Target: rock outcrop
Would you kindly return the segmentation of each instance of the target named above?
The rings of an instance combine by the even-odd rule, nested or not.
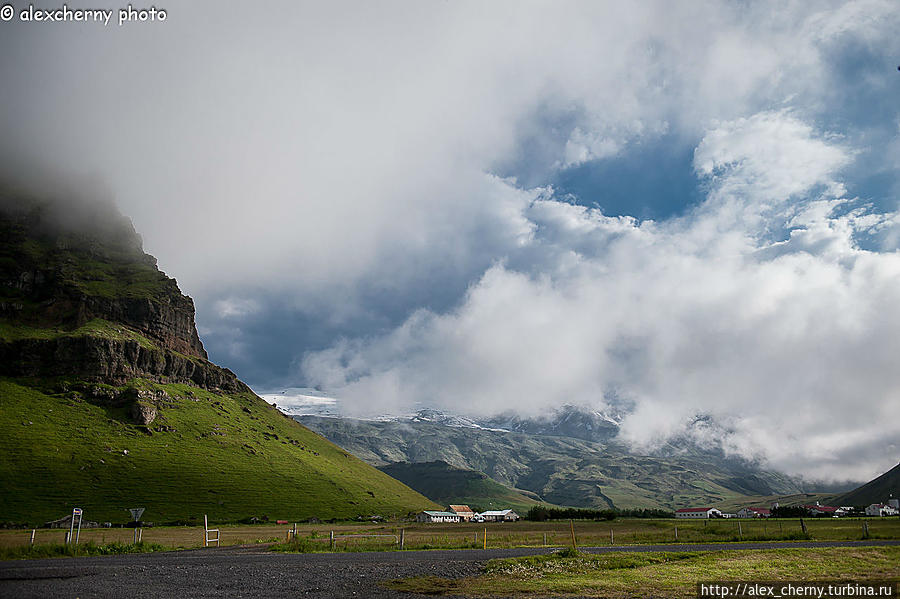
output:
[[[196,329],[193,300],[180,292],[176,282],[157,269],[155,259],[141,250],[141,241],[127,218],[121,216],[112,205],[90,205],[91,218],[69,218],[69,211],[86,210],[60,202],[24,201],[16,204],[8,199],[0,203],[0,323],[7,325],[0,338],[0,375],[42,377],[57,376],[121,385],[136,377],[162,383],[184,383],[231,392],[250,390],[230,371],[210,363]],[[76,231],[72,223],[82,223]]]

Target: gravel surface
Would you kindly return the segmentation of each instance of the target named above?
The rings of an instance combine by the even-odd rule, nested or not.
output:
[[[552,550],[536,548],[448,551],[418,551],[318,554],[292,554],[270,553],[256,546],[162,553],[0,562],[0,598],[133,598],[208,597],[251,598],[412,597],[412,595],[380,589],[377,582],[390,579],[426,575],[454,578],[479,574],[487,559],[540,554]],[[637,546],[582,548],[593,553],[612,551],[686,551],[759,548],[897,545],[900,541],[856,542],[745,543]]]

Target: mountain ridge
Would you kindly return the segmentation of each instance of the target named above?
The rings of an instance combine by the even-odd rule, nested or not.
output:
[[[548,503],[593,508],[641,508],[670,509],[692,505],[724,503],[749,497],[803,493],[800,483],[780,473],[768,471],[736,459],[725,459],[713,452],[696,451],[666,456],[633,454],[627,446],[615,441],[597,442],[571,437],[533,434],[478,428],[462,428],[431,421],[393,420],[367,421],[333,417],[295,416],[301,422],[373,465],[380,466],[398,462],[428,462],[442,460],[456,467],[482,472],[501,484],[534,493]]]

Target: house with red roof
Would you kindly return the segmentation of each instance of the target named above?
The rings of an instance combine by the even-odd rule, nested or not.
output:
[[[842,507],[825,506],[821,505],[818,502],[814,505],[803,505],[802,508],[806,510],[812,516],[828,516],[837,517],[845,515],[848,511]]]

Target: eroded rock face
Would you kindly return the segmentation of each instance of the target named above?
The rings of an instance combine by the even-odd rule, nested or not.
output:
[[[62,337],[54,339],[24,339],[0,344],[0,374],[11,376],[45,377],[50,376],[76,376],[81,380],[123,385],[133,378],[144,378],[161,383],[182,383],[208,389],[218,389],[229,392],[244,392],[250,389],[229,370],[219,367],[204,359],[186,357],[170,350],[145,348],[135,341],[85,336],[81,337]]]
[[[142,252],[141,241],[129,221],[110,206],[87,204],[74,213],[68,204],[31,201],[16,206],[0,204],[0,296],[0,320],[36,332],[0,342],[0,374],[11,376],[74,376],[79,380],[120,386],[137,377],[161,383],[182,383],[230,392],[250,391],[232,372],[210,363],[195,326],[195,311],[192,299],[182,294],[175,280],[158,271],[155,258]],[[78,329],[96,320],[97,325]]]

